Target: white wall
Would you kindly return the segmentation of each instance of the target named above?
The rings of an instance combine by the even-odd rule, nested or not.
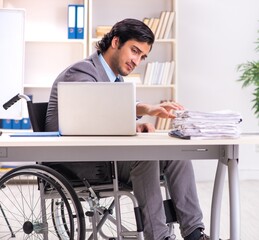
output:
[[[258,121],[253,113],[251,99],[252,101],[252,88],[242,89],[241,83],[237,81],[239,74],[236,69],[238,64],[251,60],[258,60],[258,55],[255,51],[256,46],[255,42],[259,35],[259,1],[253,0],[179,0],[178,3],[178,72],[178,98],[179,102],[189,109],[194,110],[211,111],[215,110],[230,109],[240,112],[243,117],[242,132],[259,132]],[[240,178],[259,178],[259,155],[257,146],[242,146],[240,150]],[[206,170],[210,168],[213,169],[216,163],[205,163],[200,161],[194,163],[195,168],[197,175],[197,179],[201,180],[211,178],[213,173]]]
[[[17,94],[23,92],[23,88],[24,60],[24,38],[25,16],[25,12],[20,9],[0,9],[0,30],[1,34],[0,41],[0,64],[1,68],[0,75],[0,99],[1,105],[6,102]],[[7,111],[1,106],[0,109],[0,118],[7,119],[20,119],[22,116],[22,103],[21,101],[14,105]]]

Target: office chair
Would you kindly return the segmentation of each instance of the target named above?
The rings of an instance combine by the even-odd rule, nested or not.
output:
[[[54,239],[116,239],[118,228],[120,232],[119,235],[124,239],[144,239],[143,234],[143,225],[138,204],[129,187],[119,182],[119,203],[128,206],[122,210],[119,205],[115,206],[114,195],[114,190],[115,178],[113,161],[108,162],[65,162],[43,163],[32,165],[19,167],[5,174],[0,180],[0,194],[10,195],[14,195],[13,190],[14,182],[19,188],[19,193],[26,189],[32,191],[29,187],[34,183],[34,188],[37,192],[30,196],[37,196],[40,203],[41,213],[37,213],[41,218],[36,220],[32,218],[36,214],[29,210],[28,219],[22,221],[22,231],[17,229],[13,229],[11,213],[5,203],[0,200],[0,204],[6,216],[4,217],[7,227],[3,232],[0,228],[0,238],[4,239],[3,235],[6,233],[7,238],[14,234],[41,235],[46,239],[51,239],[52,234]],[[27,102],[27,106],[32,127],[34,132],[44,132],[45,120],[48,103],[34,103],[25,95],[18,94],[2,106],[6,109],[19,100],[24,98]],[[164,204],[166,211],[167,222],[173,230],[171,222],[176,222],[174,209],[172,205],[172,200],[165,200]],[[119,212],[121,219],[119,223],[114,213],[114,207]],[[27,205],[30,205],[26,199],[25,195],[20,194],[21,201],[27,201]],[[162,179],[163,186],[167,189],[165,185],[166,181]],[[30,203],[35,203],[32,199]],[[130,221],[130,217],[135,219]],[[134,225],[133,231],[131,225]]]

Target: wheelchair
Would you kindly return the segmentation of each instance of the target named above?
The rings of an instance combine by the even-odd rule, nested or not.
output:
[[[0,217],[1,221],[0,232],[0,239],[40,239],[53,240],[58,239],[65,240],[72,239],[76,240],[93,239],[136,239],[140,240],[144,239],[143,232],[143,226],[140,209],[137,201],[132,193],[131,187],[118,182],[115,176],[116,167],[112,161],[105,162],[46,162],[22,166],[12,169],[1,177],[0,182]],[[44,132],[45,119],[48,103],[33,103],[29,97],[21,94],[18,94],[2,106],[7,109],[21,99],[26,99],[30,121],[34,132]],[[173,223],[177,221],[175,212],[170,199],[164,201],[167,223],[173,233]],[[162,183],[166,190],[166,181],[162,178]],[[119,185],[119,189],[115,188]]]

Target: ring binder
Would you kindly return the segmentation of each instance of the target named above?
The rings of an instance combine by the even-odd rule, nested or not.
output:
[[[84,37],[84,5],[77,5],[76,20],[76,38],[79,39],[83,39]]]
[[[76,37],[76,12],[77,8],[76,10],[76,5],[68,5],[68,39],[75,39]]]

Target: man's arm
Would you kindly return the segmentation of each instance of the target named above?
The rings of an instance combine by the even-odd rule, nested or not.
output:
[[[139,103],[136,105],[137,115],[138,116],[142,116],[146,115],[159,117],[164,118],[174,118],[174,114],[173,114],[172,110],[183,110],[184,108],[184,107],[177,103],[173,102],[164,102],[164,103],[153,105],[143,103]]]

